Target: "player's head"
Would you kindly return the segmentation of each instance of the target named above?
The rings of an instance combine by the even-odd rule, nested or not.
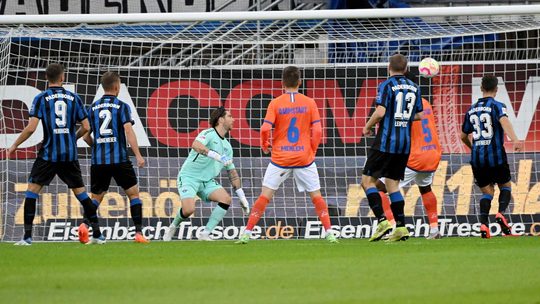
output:
[[[116,72],[105,72],[101,78],[101,84],[106,94],[111,94],[117,97],[120,91],[121,82],[120,77]]]
[[[52,63],[47,66],[46,71],[46,79],[47,79],[49,83],[58,84],[59,84],[63,83],[64,79],[64,69],[62,65],[58,63]]]
[[[498,88],[498,78],[492,75],[487,75],[482,78],[481,83],[481,91],[485,93],[496,93]]]
[[[289,89],[296,89],[300,86],[301,82],[301,73],[298,67],[294,66],[288,66],[283,70],[282,77],[282,83],[284,88]]]
[[[396,54],[392,56],[391,56],[389,60],[389,64],[388,68],[390,72],[390,74],[403,74],[408,71],[407,70],[407,66],[408,62],[406,57],[404,55],[400,54]]]
[[[210,119],[210,125],[214,128],[221,126],[227,131],[231,130],[233,126],[234,120],[230,112],[228,111],[223,107],[219,107],[211,112]]]

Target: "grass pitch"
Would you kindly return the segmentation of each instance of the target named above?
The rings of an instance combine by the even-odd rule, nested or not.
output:
[[[247,245],[236,245],[229,241],[203,242],[190,241],[156,242],[146,245],[123,242],[111,242],[102,246],[87,246],[77,243],[36,243],[29,247],[14,246],[10,243],[0,243],[0,303],[207,303],[540,303],[540,237],[503,238],[498,237],[488,240],[477,238],[446,238],[434,241],[413,238],[401,243],[369,243],[365,240],[341,240],[341,244],[329,244],[322,240],[284,241],[253,241]]]

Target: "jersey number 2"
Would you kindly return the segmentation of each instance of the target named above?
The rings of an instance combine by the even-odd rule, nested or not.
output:
[[[103,120],[100,127],[100,135],[110,135],[114,132],[110,129],[110,125],[112,118],[112,113],[108,110],[101,110],[99,113],[99,118]]]

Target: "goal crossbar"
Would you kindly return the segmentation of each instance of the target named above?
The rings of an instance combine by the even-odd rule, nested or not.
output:
[[[0,24],[56,24],[61,23],[65,24],[96,23],[137,23],[160,22],[187,22],[202,21],[273,20],[281,20],[298,19],[302,20],[323,19],[369,19],[399,17],[435,17],[505,15],[515,15],[524,14],[528,15],[540,13],[540,5],[510,5],[506,6],[490,6],[488,10],[485,6],[451,7],[444,8],[438,7],[410,8],[375,9],[365,10],[355,10],[351,9],[341,10],[288,11],[264,11],[222,12],[188,13],[114,14],[83,14],[61,15],[23,15],[1,16]]]

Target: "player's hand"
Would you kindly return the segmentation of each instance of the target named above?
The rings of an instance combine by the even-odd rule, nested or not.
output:
[[[6,159],[10,159],[11,157],[11,153],[12,155],[15,151],[17,149],[13,146],[11,146],[8,150],[7,148],[6,155]]]
[[[372,136],[374,133],[372,128],[370,128],[364,127],[363,131],[363,135],[366,136]]]
[[[235,191],[239,199],[244,215],[249,215],[250,212],[250,208],[249,203],[247,199],[243,190],[243,189],[240,188]]]
[[[145,161],[143,157],[141,156],[137,157],[136,156],[137,163],[137,165],[139,168],[143,168],[145,165]]]
[[[220,162],[225,166],[228,166],[232,164],[233,162],[232,158],[230,158],[230,157],[226,155],[222,155],[220,158]]]
[[[264,143],[261,147],[262,150],[264,154],[268,154],[271,152],[268,141],[267,143]]]
[[[248,200],[244,197],[239,199],[244,215],[249,215],[250,213],[250,208]]]
[[[513,142],[514,150],[515,152],[519,152],[523,150],[524,142],[522,140],[518,140]]]

